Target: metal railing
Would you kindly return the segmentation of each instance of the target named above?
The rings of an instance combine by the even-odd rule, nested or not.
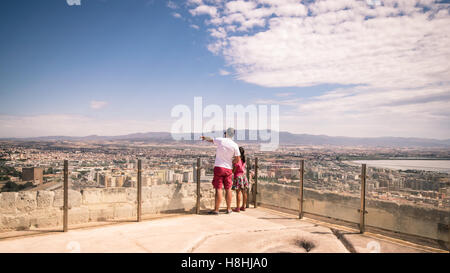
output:
[[[368,226],[373,230],[385,230],[389,232],[401,234],[421,238],[426,238],[440,241],[448,245],[450,240],[450,211],[447,209],[432,209],[434,214],[429,213],[430,208],[422,208],[406,202],[402,203],[396,203],[393,201],[371,199],[369,203],[366,197],[367,187],[367,165],[363,163],[360,167],[359,184],[359,196],[333,192],[328,195],[324,194],[325,198],[331,195],[336,196],[343,196],[341,201],[336,199],[326,200],[315,199],[313,202],[322,203],[318,205],[318,209],[311,211],[305,210],[305,192],[310,193],[312,191],[323,193],[323,192],[311,189],[305,190],[305,160],[301,159],[299,162],[298,174],[299,178],[298,186],[290,186],[283,182],[277,183],[263,183],[262,188],[258,193],[258,158],[255,158],[255,183],[253,189],[254,193],[253,198],[254,206],[265,205],[272,207],[284,209],[293,210],[292,202],[287,205],[284,199],[286,192],[275,192],[281,190],[285,191],[284,187],[290,189],[291,193],[294,189],[298,189],[298,218],[302,219],[305,213],[316,216],[322,217],[321,219],[331,218],[337,220],[357,225],[360,233],[363,234]],[[320,209],[324,209],[323,203],[332,203],[327,205],[344,208],[350,213],[346,220],[335,215],[329,215],[331,210],[325,209],[320,214]],[[421,221],[422,226],[415,231],[411,232],[410,225],[402,224],[409,221]],[[367,226],[367,215],[371,210],[373,214],[371,221],[372,225]],[[438,230],[433,234],[424,232],[427,228]],[[392,221],[396,229],[390,227],[383,221]],[[402,211],[409,212],[408,216],[402,215]],[[354,206],[358,198],[359,207]],[[352,203],[345,203],[346,201],[352,199]],[[368,211],[367,204],[371,204]],[[415,208],[418,212],[411,212]],[[278,185],[278,188],[269,185]],[[377,225],[372,224],[377,221]],[[420,214],[424,213],[423,218]],[[447,231],[448,236],[444,235]],[[356,220],[358,215],[359,221]],[[378,207],[374,203],[379,204]],[[355,220],[348,220],[350,218]]]
[[[201,159],[199,158],[197,159],[196,178],[196,213],[199,214],[200,214],[200,205],[201,191],[200,186],[201,168],[202,168],[201,163]]]
[[[64,160],[64,164],[63,175],[64,175],[63,182],[63,232],[69,231],[69,164],[68,160]],[[142,180],[142,160],[138,158],[137,163],[137,179],[136,190],[137,188],[136,197],[136,222],[142,222],[142,205],[143,201],[142,194],[143,185]],[[201,190],[200,186],[201,172],[202,167],[200,158],[198,157],[196,167],[196,202],[196,206],[195,210],[196,214],[200,214]]]
[[[137,182],[137,221],[140,222],[141,222],[142,218],[142,161],[140,160],[138,160]]]
[[[299,183],[300,181],[299,188],[299,219],[302,219],[303,217],[303,198],[304,180],[304,160],[302,160],[300,161],[299,178]]]
[[[359,201],[357,196],[352,196],[352,205],[345,208],[352,212],[352,219],[355,219],[354,224],[358,225],[360,233],[365,233],[367,225],[367,216],[369,212],[374,213],[371,222],[369,218],[369,226],[376,227],[372,223],[375,221],[382,222],[382,219],[377,219],[381,212],[376,210],[379,208],[375,206],[372,201],[366,199],[367,185],[367,165],[362,163],[359,176],[360,184],[360,188]],[[252,181],[251,186],[247,189],[248,197],[245,206],[249,208],[251,202],[255,209],[260,205],[266,205],[265,200],[261,198],[261,191],[267,190],[264,188],[267,183],[261,182],[261,189],[259,189],[259,180],[260,162],[258,157],[252,158],[248,157],[246,174],[249,182]],[[305,214],[313,214],[330,218],[329,212],[322,215],[314,211],[308,211],[308,206],[305,207],[305,193],[311,192],[311,189],[305,189],[305,172],[309,169],[305,167],[305,159],[300,159],[298,165],[298,195],[295,197],[298,202],[298,218],[302,219]],[[69,231],[69,210],[71,205],[69,203],[69,161],[64,159],[63,180],[63,191],[62,195],[63,199],[63,204],[62,208],[63,212],[63,232]],[[143,170],[142,159],[137,160],[136,195],[136,221],[141,223],[143,212],[143,183],[142,176]],[[207,169],[208,165],[203,165],[201,158],[197,158],[194,170],[195,174],[195,208],[191,211],[197,214],[201,214],[201,204],[202,198],[201,183],[202,169]],[[432,216],[436,218],[440,217],[444,219],[436,223],[441,232],[447,230],[450,238],[449,225],[445,223],[446,215],[442,216]],[[328,202],[336,202],[334,205],[340,206],[339,201],[333,200],[324,200]],[[398,232],[402,229],[390,229],[388,226],[386,229]],[[359,224],[356,219],[355,215],[359,215]],[[357,201],[358,199],[359,207],[355,206]],[[412,234],[410,235],[419,236],[422,234]],[[347,220],[336,217],[337,220]],[[384,227],[384,222],[378,225]],[[352,172],[357,179],[354,169]],[[274,200],[280,202],[284,200]],[[394,210],[394,214],[399,213]],[[431,234],[429,238],[434,237]]]
[[[365,229],[365,215],[367,212],[365,209],[366,200],[365,199],[366,193],[366,189],[365,185],[366,181],[366,164],[362,164],[361,169],[361,182],[360,203],[360,207],[357,212],[360,214],[360,218],[359,227],[360,233],[364,233]],[[298,214],[299,219],[302,219],[305,213],[304,208],[304,178],[305,164],[305,160],[300,160],[299,175],[299,198],[297,199],[299,203],[298,206]],[[258,174],[258,158],[255,158],[255,177],[254,192],[254,196],[253,200],[255,209],[257,206],[257,193],[258,178],[257,180]],[[263,201],[259,203],[264,204]]]
[[[68,165],[68,160],[65,160],[64,163],[64,179],[63,192],[64,190],[63,196],[64,200],[63,211],[63,231],[66,232],[68,231],[68,172],[69,174]]]

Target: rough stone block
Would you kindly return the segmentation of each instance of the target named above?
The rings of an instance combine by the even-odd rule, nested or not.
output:
[[[170,194],[172,191],[171,186],[173,185],[156,185],[151,188],[152,190],[151,195],[151,199],[166,198],[167,198],[171,195]]]
[[[69,190],[68,195],[69,198],[68,203],[69,209],[76,207],[80,207],[81,205],[82,196],[80,192],[78,191],[73,190]],[[63,196],[63,190],[56,190],[55,193],[53,205],[54,207],[58,207],[62,208],[64,203]]]
[[[45,216],[41,217],[35,219],[35,224],[33,225],[37,228],[39,228],[56,227],[62,225],[62,219],[61,221],[62,216],[50,215],[49,216]]]
[[[142,214],[155,214],[159,212],[159,211],[152,203],[148,202],[144,202],[142,205]]]
[[[89,207],[89,217],[90,221],[103,221],[114,218],[114,209],[113,207],[105,206],[97,206],[95,207]]]
[[[0,214],[0,219],[4,228],[4,229],[9,230],[11,229],[16,230],[28,230],[30,227],[30,218],[27,214],[17,215],[10,215]]]
[[[196,205],[196,200],[192,198],[184,198],[181,200],[184,210],[187,211],[192,211],[190,210],[195,209]]]
[[[35,227],[37,228],[56,227],[62,225],[63,218],[62,220],[63,215],[62,210],[55,208],[52,209],[48,208],[44,210],[40,210],[34,213],[30,214],[30,225]]]
[[[127,193],[126,188],[108,188],[103,190],[103,196],[102,203],[112,203],[127,202]]]
[[[152,188],[154,187],[143,187],[142,190],[142,199],[145,203],[145,201],[150,201],[152,197]]]
[[[89,222],[90,216],[89,209],[84,207],[77,207],[69,210],[68,219],[69,225],[72,224],[78,224],[85,223]]]
[[[36,209],[37,205],[37,192],[33,191],[26,191],[22,192],[19,192],[17,197],[17,201],[16,205],[18,210],[24,212],[29,212]]]
[[[213,209],[215,205],[214,199],[201,199],[200,204],[200,208],[203,209]]]
[[[0,194],[0,211],[3,213],[16,213],[16,205],[18,194],[19,193],[13,192],[4,192]]]
[[[82,191],[82,202],[84,205],[97,204],[101,203],[103,198],[103,189],[86,189]]]
[[[115,206],[114,209],[114,218],[118,219],[129,218],[135,216],[136,216],[136,210],[134,206],[127,204],[120,204],[122,205]]]
[[[133,188],[127,188],[126,190],[127,196],[127,200],[129,203],[133,203],[137,202],[137,189]],[[144,192],[144,187],[143,190]]]
[[[53,204],[55,193],[52,191],[38,191],[37,194],[37,208],[39,209],[48,208],[52,206]]]
[[[196,188],[186,187],[188,186],[182,185],[180,189],[178,195],[179,193],[180,198],[183,198],[193,196],[195,193],[196,195]]]

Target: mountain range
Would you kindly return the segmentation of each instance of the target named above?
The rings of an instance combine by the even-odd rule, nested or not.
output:
[[[445,140],[421,138],[389,137],[354,137],[332,136],[323,135],[297,134],[286,132],[279,132],[279,142],[283,145],[320,145],[343,146],[356,146],[379,147],[425,147],[450,148],[450,139]],[[88,141],[92,142],[99,141],[124,141],[165,142],[173,142],[174,140],[170,132],[149,132],[145,133],[138,133],[115,136],[104,136],[92,135],[80,137],[62,136],[51,136],[24,138],[0,138],[0,140],[19,141]],[[248,139],[249,131],[245,130],[246,139]],[[253,142],[262,142],[258,140]]]

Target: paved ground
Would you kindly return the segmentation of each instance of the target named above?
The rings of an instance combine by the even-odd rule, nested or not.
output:
[[[259,208],[229,215],[222,214],[218,216],[202,215],[189,215],[145,221],[140,223],[124,223],[106,226],[73,230],[66,233],[59,232],[12,239],[0,239],[0,252],[30,252],[34,253],[45,252],[128,252],[169,253],[204,252],[208,253],[225,252],[300,252],[340,252],[423,252],[427,250],[413,245],[357,234],[348,230],[336,231],[335,227],[309,219],[299,220],[292,216],[263,208]]]

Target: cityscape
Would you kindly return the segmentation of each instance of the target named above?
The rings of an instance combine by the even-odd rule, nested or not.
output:
[[[142,183],[144,187],[165,184],[192,183],[196,180],[196,169],[197,158],[201,158],[201,183],[212,182],[212,174],[215,151],[213,147],[200,142],[184,143],[162,143],[117,141],[108,143],[50,142],[43,144],[19,141],[2,141],[0,145],[0,164],[1,169],[0,184],[1,191],[18,191],[57,190],[62,188],[64,159],[69,161],[70,181],[70,188],[76,190],[91,188],[109,188],[126,187],[135,188],[137,184],[137,159],[143,159]],[[442,149],[408,148],[369,148],[339,147],[323,147],[288,145],[281,146],[276,152],[260,152],[257,144],[243,144],[251,161],[255,157],[259,158],[258,179],[261,181],[299,186],[299,163],[301,159],[305,160],[304,187],[326,192],[333,192],[346,195],[360,195],[361,165],[353,162],[358,159],[421,158],[425,157],[444,158],[449,156],[450,152]],[[369,198],[440,208],[450,209],[450,183],[449,174],[444,172],[417,170],[396,170],[387,168],[373,167],[369,165],[367,169],[367,193]]]

